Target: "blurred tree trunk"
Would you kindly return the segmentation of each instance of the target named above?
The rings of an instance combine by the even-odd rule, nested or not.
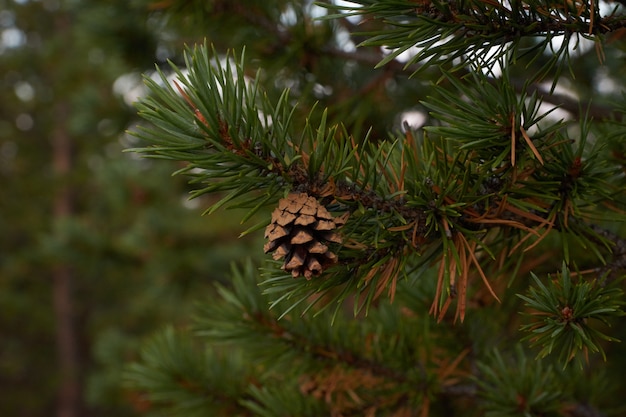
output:
[[[78,375],[78,362],[76,340],[76,333],[74,325],[73,312],[72,287],[73,276],[71,268],[64,259],[54,268],[52,279],[58,362],[60,374],[57,417],[77,417],[79,392]],[[71,168],[71,139],[61,125],[53,134],[53,155],[55,174],[60,178],[66,177]],[[64,184],[58,191],[54,205],[54,220],[58,222],[70,216],[73,212],[70,185]],[[67,111],[67,106],[60,102],[57,106],[57,116]]]
[[[76,331],[73,314],[73,270],[64,256],[55,266],[52,272],[52,287],[56,332],[57,355],[59,370],[59,380],[56,417],[77,417],[79,413],[80,385],[79,380],[79,363]],[[55,124],[51,138],[53,170],[58,186],[55,198],[53,212],[53,223],[62,224],[64,220],[70,218],[74,213],[71,185],[69,178],[73,164],[73,143],[68,127],[68,123],[70,115],[70,106],[64,98],[60,98],[55,104],[54,110]],[[58,36],[67,41],[71,39],[71,23],[69,18],[66,14],[62,14],[54,21]],[[60,74],[62,78],[66,74]]]

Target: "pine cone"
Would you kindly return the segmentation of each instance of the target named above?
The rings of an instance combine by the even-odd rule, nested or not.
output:
[[[333,230],[346,222],[344,218],[335,218],[314,198],[305,193],[290,193],[287,197],[280,200],[278,206],[272,214],[271,224],[266,228],[265,237],[270,240],[264,245],[264,253],[274,252],[272,256],[276,260],[283,258],[285,259],[282,269],[290,272],[294,278],[302,275],[307,279],[319,275],[329,266],[337,261],[337,256],[331,252],[325,242],[342,243],[341,237]]]

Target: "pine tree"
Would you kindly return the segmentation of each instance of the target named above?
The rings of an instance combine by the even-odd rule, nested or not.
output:
[[[220,208],[246,209],[241,221],[262,219],[240,231],[242,235],[264,233],[266,241],[257,253],[268,253],[259,265],[251,261],[233,266],[229,285],[217,285],[217,298],[201,300],[191,328],[168,328],[145,343],[139,360],[128,367],[127,384],[144,395],[150,409],[178,416],[214,415],[305,416],[598,416],[623,414],[621,323],[626,252],[623,223],[626,218],[626,149],[623,96],[598,87],[600,82],[619,84],[621,36],[626,21],[621,4],[537,2],[359,0],[349,3],[267,2],[155,2],[154,7],[164,16],[190,25],[194,18],[231,26],[234,21],[253,29],[265,47],[228,45],[225,37],[187,47],[181,60],[159,69],[157,77],[145,77],[150,93],[136,105],[145,122],[132,131],[146,146],[133,149],[147,157],[186,162],[178,173],[191,177],[192,198],[213,194],[207,213],[217,216]],[[363,77],[365,67],[374,75],[347,99],[351,73]],[[273,68],[273,57],[298,56],[297,64]],[[353,51],[343,37],[349,31],[360,47]],[[406,110],[417,112],[424,122],[411,124]]]

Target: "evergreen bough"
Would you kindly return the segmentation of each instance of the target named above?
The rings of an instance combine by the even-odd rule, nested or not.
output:
[[[389,65],[404,51],[415,51],[404,67],[416,77],[429,70],[440,74],[432,95],[421,100],[436,122],[417,131],[407,127],[386,137],[355,137],[341,124],[329,124],[326,109],[313,107],[304,126],[294,122],[294,105],[287,90],[273,103],[256,80],[247,75],[245,53],[221,55],[205,45],[190,47],[185,52],[185,71],[171,63],[176,80],[171,83],[163,70],[157,80],[145,78],[151,93],[136,105],[147,123],[132,132],[148,146],[134,150],[148,157],[187,162],[178,173],[192,177],[192,198],[210,193],[218,197],[207,213],[223,208],[247,208],[243,221],[260,216],[265,219],[242,232],[248,234],[266,228],[266,252],[283,245],[275,261],[268,260],[260,270],[249,263],[233,270],[232,287],[218,286],[219,299],[201,304],[194,329],[208,344],[195,352],[169,329],[147,344],[141,362],[129,367],[128,377],[133,386],[147,392],[149,400],[183,415],[241,415],[284,416],[411,415],[576,416],[601,415],[591,404],[602,390],[582,392],[573,380],[588,372],[589,353],[604,352],[605,342],[618,340],[610,334],[611,317],[622,316],[623,294],[619,286],[626,269],[626,241],[613,225],[626,219],[623,109],[618,106],[603,120],[594,120],[582,109],[576,122],[555,119],[535,84],[546,80],[554,89],[579,38],[592,39],[601,59],[605,35],[625,26],[619,7],[604,16],[595,2],[387,1],[360,0],[349,6],[321,5],[335,11],[327,19],[361,16],[385,23],[377,29],[362,33],[362,47],[381,46],[392,49],[379,66]],[[532,277],[532,286],[520,295],[530,319],[521,325],[531,343],[525,348],[503,329],[513,319],[492,316],[515,300],[507,289],[517,276]],[[542,278],[529,272],[541,262],[524,256],[558,244],[564,265],[556,276]],[[510,72],[521,65],[529,68],[548,51],[552,55],[519,86],[510,81]],[[542,359],[558,351],[558,367],[542,364]],[[324,222],[332,222],[334,239],[324,235]],[[215,365],[226,357],[231,373]],[[327,252],[332,262],[314,263]],[[537,360],[526,352],[537,346]],[[305,214],[313,206],[320,214]],[[566,367],[575,359],[581,367]]]

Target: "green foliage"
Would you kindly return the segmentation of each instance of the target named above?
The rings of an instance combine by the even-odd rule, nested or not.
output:
[[[619,341],[606,334],[604,329],[598,327],[596,320],[609,327],[609,318],[623,316],[623,292],[614,281],[608,284],[606,275],[590,282],[580,280],[573,282],[571,273],[564,263],[561,273],[544,285],[533,273],[534,286],[530,287],[527,295],[519,295],[526,303],[534,319],[532,323],[522,326],[522,330],[529,332],[527,339],[531,340],[533,346],[541,346],[538,357],[545,357],[553,352],[558,352],[559,361],[565,366],[572,360],[578,359],[582,366],[581,356],[588,358],[588,353],[600,352],[606,360],[602,345],[603,341]]]
[[[563,370],[545,361],[535,359],[516,342],[511,340],[511,348],[496,348],[493,329],[485,329],[484,317],[475,321],[476,328],[462,336],[451,321],[439,323],[427,315],[429,300],[409,285],[401,284],[401,294],[394,304],[382,302],[366,316],[354,321],[348,309],[336,314],[333,326],[328,325],[330,312],[303,315],[304,308],[283,304],[267,309],[271,299],[257,287],[259,281],[255,266],[248,262],[241,268],[233,268],[230,286],[218,285],[218,296],[200,303],[194,319],[192,333],[166,330],[148,341],[140,358],[126,372],[127,382],[149,398],[153,407],[184,414],[186,406],[195,410],[191,413],[276,416],[360,415],[371,413],[384,417],[401,414],[515,416],[557,416],[593,410],[599,399],[612,396],[613,387],[606,387],[606,376],[592,367],[586,369],[581,379],[577,367]],[[463,344],[475,336],[476,348]],[[594,381],[590,387],[584,387],[587,381]]]
[[[187,415],[191,416],[216,415],[247,415],[241,408],[234,406],[245,387],[246,375],[249,371],[236,355],[215,353],[209,350],[199,351],[195,349],[190,338],[176,332],[170,327],[154,336],[143,347],[140,358],[142,362],[130,365],[125,377],[132,382],[131,386],[148,393],[146,399],[151,405],[164,407],[171,415]]]
[[[441,89],[437,92],[442,96],[429,98],[423,103],[443,125],[425,128],[459,144],[459,150],[472,150],[476,159],[481,161],[480,172],[490,172],[502,167],[503,161],[511,159],[511,170],[517,165],[524,166],[529,157],[543,162],[541,154],[537,149],[548,148],[559,139],[555,133],[564,127],[562,121],[548,121],[542,125],[542,121],[548,118],[554,109],[540,112],[541,100],[537,92],[529,95],[524,87],[521,91],[517,91],[505,76],[494,80],[473,72],[466,80],[459,80],[448,74],[444,79],[454,87],[454,90]],[[464,101],[458,101],[458,95],[466,97]],[[488,120],[483,117],[486,113],[492,114]],[[534,128],[537,132],[527,133]],[[510,175],[506,171],[500,175]]]
[[[296,1],[210,2],[194,1],[149,2],[152,18],[176,33],[203,32],[205,44],[183,48],[170,38],[164,43],[183,53],[144,79],[149,91],[136,105],[144,123],[132,131],[144,156],[178,162],[177,172],[191,178],[191,195],[214,216],[220,207],[243,209],[229,216],[256,222],[241,234],[251,234],[276,220],[262,209],[282,204],[286,195],[305,193],[341,222],[335,231],[341,241],[326,242],[338,261],[310,279],[294,276],[280,256],[257,267],[247,263],[202,301],[188,330],[166,330],[152,340],[126,375],[133,392],[155,413],[284,416],[302,415],[587,416],[611,411],[611,391],[594,385],[606,375],[620,394],[619,378],[600,359],[619,363],[624,349],[612,341],[624,327],[610,319],[621,314],[625,248],[623,230],[625,195],[622,105],[603,107],[609,94],[600,92],[594,76],[622,77],[618,58],[623,44],[615,34],[624,24],[621,5],[608,12],[592,3],[458,1],[454,2],[358,1],[346,6]],[[152,265],[151,274],[174,273],[189,263],[202,268],[206,243],[194,241],[199,253],[176,254]],[[540,353],[535,360],[524,351],[518,318],[524,304],[538,315],[522,329]],[[563,268],[557,280],[521,279],[535,271],[539,276]],[[410,112],[423,116],[424,127],[404,123]],[[71,221],[60,226],[72,240],[80,229]],[[319,239],[319,222],[302,228]],[[607,67],[599,72],[595,55],[607,58]],[[171,221],[190,216],[167,211]],[[560,369],[576,358],[583,366]],[[582,270],[575,281],[566,266]],[[352,51],[348,35],[363,47]],[[186,24],[203,23],[187,31]]]
[[[578,45],[580,38],[589,38],[599,42],[605,33],[615,29],[617,7],[609,16],[601,16],[598,7],[583,7],[574,12],[574,6],[558,5],[551,1],[539,0],[506,4],[478,0],[445,2],[440,0],[419,2],[404,0],[357,0],[347,5],[319,4],[339,13],[327,17],[358,16],[380,20],[386,25],[382,28],[358,33],[367,38],[359,45],[363,47],[382,46],[390,49],[390,53],[377,65],[386,65],[408,50],[414,52],[404,67],[413,69],[415,75],[434,65],[457,70],[465,69],[469,65],[474,69],[491,71],[493,64],[503,58],[508,64],[524,60],[535,61],[545,53],[550,53],[551,57],[539,70],[536,77],[541,78],[557,65],[557,76],[563,68],[569,68],[570,50]],[[559,35],[563,36],[559,46],[555,47],[553,41]],[[527,44],[523,44],[525,39],[532,40]],[[419,64],[416,70],[413,64]]]
[[[164,319],[178,321],[185,314],[180,302],[186,295],[185,284],[174,276],[195,276],[211,267],[211,262],[186,263],[184,267],[168,262],[175,259],[166,242],[181,243],[185,228],[202,234],[198,216],[189,216],[190,224],[179,219],[192,213],[178,202],[186,186],[182,182],[159,188],[173,168],[164,164],[151,167],[149,176],[144,175],[147,165],[122,154],[121,148],[128,146],[122,133],[137,117],[120,95],[117,80],[136,71],[146,71],[154,62],[154,44],[147,39],[158,34],[150,30],[144,10],[131,9],[126,1],[59,2],[3,1],[0,7],[0,32],[12,35],[9,41],[4,37],[0,49],[0,179],[2,183],[0,202],[0,300],[3,310],[0,326],[3,341],[0,356],[0,383],[3,387],[0,414],[36,417],[48,415],[113,415],[121,417],[136,415],[120,387],[119,377],[125,359],[131,356],[140,336],[157,328]],[[180,244],[176,258],[189,260],[191,256]],[[59,270],[66,271],[67,286],[60,285]]]
[[[225,205],[232,207],[254,207],[247,218],[260,208],[277,200],[278,186],[283,180],[283,171],[288,170],[296,156],[282,150],[288,149],[290,112],[288,104],[288,92],[284,94],[276,106],[272,106],[253,80],[249,84],[239,61],[231,62],[228,56],[224,66],[217,58],[213,63],[206,47],[197,47],[189,51],[185,57],[189,74],[185,76],[172,64],[179,81],[171,84],[163,73],[159,71],[161,83],[153,80],[147,80],[148,87],[154,94],[142,100],[138,106],[140,115],[158,126],[158,131],[142,127],[134,133],[140,138],[154,146],[136,150],[159,158],[190,161],[187,167],[180,172],[187,173],[194,178],[193,183],[204,185],[193,192],[192,197],[197,197],[207,193],[227,193],[207,211],[213,211]],[[254,196],[241,200],[245,195],[253,192]],[[265,192],[260,199],[257,191]]]
[[[518,346],[513,357],[509,360],[504,359],[498,351],[494,351],[488,362],[482,362],[478,364],[479,373],[477,377],[477,383],[480,390],[479,394],[483,402],[486,411],[484,415],[490,417],[530,417],[539,415],[544,416],[559,416],[565,402],[566,394],[563,385],[566,379],[551,368],[545,369],[541,361],[534,361],[528,358],[523,350]]]
[[[620,177],[619,166],[601,163],[601,147],[585,147],[590,140],[589,121],[583,119],[578,144],[566,138],[568,126],[560,121],[547,121],[551,111],[541,112],[539,95],[516,91],[505,75],[495,82],[479,72],[460,80],[449,74],[445,78],[454,91],[439,89],[440,97],[428,98],[423,103],[442,124],[425,128],[431,135],[415,136],[412,132],[376,142],[367,137],[358,142],[339,126],[327,126],[327,112],[322,110],[318,125],[307,122],[298,139],[285,90],[276,104],[271,104],[256,82],[245,77],[243,60],[211,58],[206,45],[186,50],[187,75],[172,64],[179,81],[169,82],[166,75],[160,72],[160,82],[146,80],[153,94],[139,101],[140,115],[153,124],[140,127],[134,134],[151,145],[135,150],[152,157],[187,161],[187,166],[178,172],[190,175],[196,188],[191,197],[220,192],[218,201],[208,209],[210,213],[223,206],[248,208],[245,220],[289,191],[305,192],[324,200],[331,213],[347,215],[348,221],[341,229],[345,244],[339,249],[340,264],[330,268],[326,280],[293,280],[291,274],[270,268],[265,282],[268,293],[276,296],[273,305],[291,299],[293,308],[303,302],[310,308],[320,301],[338,311],[343,301],[356,295],[355,314],[369,307],[385,290],[393,300],[398,282],[407,271],[441,258],[436,294],[431,312],[442,318],[458,292],[457,318],[465,318],[470,268],[474,268],[493,297],[499,299],[483,270],[487,262],[502,259],[522,246],[526,251],[540,244],[553,231],[561,232],[565,260],[570,260],[571,244],[590,249],[602,261],[612,245],[588,220],[600,215],[583,209],[603,203],[610,208],[622,203],[624,195],[611,183]],[[262,222],[247,230],[245,234],[264,226]],[[612,217],[622,219],[623,215],[617,210]],[[498,246],[489,241],[496,237]]]
[[[384,303],[364,320],[354,321],[348,311],[336,315],[335,326],[328,326],[329,312],[303,316],[303,308],[284,310],[289,305],[279,305],[270,311],[267,307],[270,299],[257,288],[256,268],[249,262],[244,268],[233,268],[230,288],[218,285],[218,298],[200,304],[194,322],[195,343],[199,348],[193,357],[187,335],[167,330],[148,342],[139,361],[130,367],[127,376],[129,383],[143,392],[154,402],[164,402],[168,409],[182,412],[185,407],[198,406],[198,412],[213,413],[230,398],[242,408],[237,411],[242,415],[282,416],[359,415],[370,412],[385,416],[416,409],[428,410],[430,398],[448,395],[452,385],[461,384],[467,351],[451,345],[452,338],[443,336],[427,337],[435,323],[426,315],[418,316]],[[224,360],[227,353],[229,372],[215,370],[215,361]],[[457,352],[453,358],[447,357],[444,350],[448,347]],[[208,351],[205,363],[201,354]],[[203,389],[193,390],[201,382]],[[245,372],[240,368],[243,363],[247,367]],[[193,371],[184,369],[193,365]]]

